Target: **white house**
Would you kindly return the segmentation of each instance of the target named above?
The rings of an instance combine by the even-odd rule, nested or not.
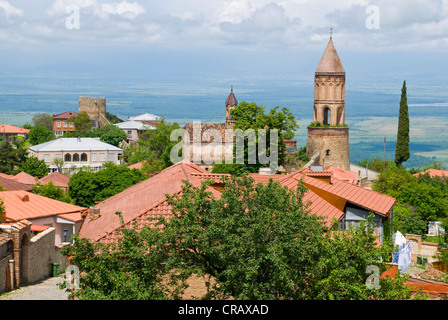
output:
[[[116,126],[123,130],[126,133],[128,142],[132,141],[137,142],[141,137],[142,132],[149,130],[154,130],[157,128],[156,127],[149,124],[146,124],[142,122],[133,120],[128,120],[130,121],[125,121],[120,123],[114,124]]]
[[[91,169],[97,171],[107,162],[112,162],[119,165],[123,150],[110,144],[101,142],[99,138],[61,138],[41,144],[29,147],[29,156],[33,156],[45,162],[52,172],[58,171],[58,167],[55,162],[56,159],[63,159],[62,171],[66,172],[71,170],[75,171]]]

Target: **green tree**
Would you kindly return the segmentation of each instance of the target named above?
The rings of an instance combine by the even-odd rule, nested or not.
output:
[[[283,139],[291,139],[295,136],[295,132],[299,127],[293,114],[285,107],[281,108],[277,106],[272,109],[267,113],[265,107],[261,105],[259,106],[255,103],[248,103],[244,101],[231,110],[232,119],[235,119],[234,129],[240,129],[243,133],[250,128],[255,131],[255,141],[249,138],[244,140],[244,163],[240,163],[240,159],[236,159],[238,154],[235,146],[234,151],[234,164],[218,164],[212,170],[212,172],[219,173],[228,173],[235,174],[235,172],[241,172],[245,173],[254,172],[258,172],[261,167],[270,165],[261,164],[259,157],[260,152],[269,155],[273,152],[277,151],[278,155],[278,162],[271,165],[284,165],[286,156],[286,146]],[[259,149],[259,138],[258,134],[261,129],[266,131],[266,150]],[[252,164],[248,162],[248,154],[253,142],[255,143],[256,153],[256,163]],[[270,132],[273,130],[278,130],[278,141],[270,141]],[[277,150],[270,150],[271,147]]]
[[[73,122],[73,123],[75,127],[75,135],[78,136],[86,132],[91,129],[92,125],[90,118],[87,112],[83,111],[84,112],[77,113],[79,114],[68,119],[68,122]]]
[[[139,146],[133,146],[125,150],[123,156],[124,160],[128,165],[140,162],[144,162],[143,172],[155,172],[160,171],[172,165],[173,164],[170,157],[170,153],[173,147],[181,141],[181,137],[176,141],[171,141],[171,135],[174,130],[180,129],[180,126],[176,123],[172,124],[163,122],[154,130],[148,130],[143,133],[138,145]]]
[[[94,244],[87,239],[79,239],[77,235],[74,236],[75,245],[62,248],[61,253],[70,257],[70,263],[77,266],[80,271],[80,289],[69,295],[80,300],[164,300],[168,298],[163,285],[164,281],[163,260],[164,256],[158,250],[155,245],[158,232],[152,228],[145,227],[139,233],[133,228],[120,230],[121,237],[118,244],[104,245],[100,243]]]
[[[114,125],[106,125],[103,129],[104,133],[100,136],[100,141],[116,146],[117,148],[122,141],[127,139],[127,136],[125,132],[121,129]]]
[[[417,177],[413,176],[410,172],[403,168],[402,167],[393,165],[386,167],[386,170],[379,175],[376,180],[373,181],[373,190],[396,198],[399,196],[404,186],[409,183],[417,183]]]
[[[52,131],[46,127],[41,125],[36,125],[31,128],[29,133],[28,136],[28,142],[32,145],[36,145],[40,144],[56,139],[56,137],[53,131]]]
[[[361,161],[360,161],[356,164],[364,168],[366,167],[369,169],[379,173],[383,172],[383,168],[395,166],[395,162],[390,160],[386,160],[384,164],[384,160],[379,157],[375,157],[371,159],[365,159]]]
[[[385,270],[385,265],[379,262],[379,257],[390,254],[386,247],[376,247],[372,224],[344,232],[332,232],[325,227],[320,219],[308,211],[303,199],[305,188],[299,183],[296,191],[290,190],[271,180],[267,185],[255,185],[252,178],[233,179],[223,178],[225,187],[218,200],[213,197],[205,183],[199,188],[185,185],[181,194],[169,198],[169,202],[173,207],[173,216],[168,220],[160,218],[162,226],[161,243],[168,253],[167,268],[176,271],[172,277],[182,288],[182,281],[193,274],[208,275],[216,281],[209,285],[206,298],[269,299],[405,299],[410,297],[411,290],[403,286],[406,277],[400,275],[393,279],[383,279],[379,289],[369,289],[366,285],[366,267],[375,264],[381,272]]]
[[[4,201],[1,197],[0,200],[0,223],[2,223],[5,217],[6,210],[5,209],[4,205]],[[2,187],[0,184],[0,192],[2,188]]]
[[[48,174],[50,171],[43,160],[40,160],[36,157],[31,156],[21,163],[19,167],[20,170],[29,174],[35,177],[41,178]]]
[[[400,105],[399,112],[398,127],[396,148],[395,155],[395,163],[400,166],[409,159],[410,155],[409,146],[409,120],[407,100],[407,94],[406,81],[404,81],[403,84]]]
[[[94,205],[95,201],[102,201],[114,195],[119,193],[129,187],[148,178],[148,176],[136,169],[131,169],[111,163],[106,163],[103,169],[97,172],[80,171],[72,176],[69,182],[69,195],[75,202],[75,204],[86,207]]]
[[[26,150],[19,147],[14,148],[12,144],[6,141],[0,141],[0,173],[10,174],[14,175],[20,172],[19,167],[22,162],[25,161],[27,152]]]
[[[53,128],[53,118],[51,115],[43,113],[44,114],[38,114],[34,116],[33,116],[32,120],[35,126],[40,125],[38,126],[43,126],[50,130],[54,129]]]
[[[34,185],[33,184],[32,191],[33,193],[53,199],[61,201],[68,203],[73,203],[74,201],[69,197],[68,192],[59,187],[54,185],[54,184],[51,180],[48,184],[43,184],[39,182]]]
[[[62,253],[70,257],[70,263],[78,266],[81,272],[80,289],[72,294],[80,299],[156,299],[179,298],[185,288],[185,280],[195,274],[211,279],[207,284],[208,291],[204,299],[222,298],[247,299],[409,299],[412,290],[402,284],[407,278],[403,275],[382,279],[378,289],[368,289],[366,268],[371,265],[377,265],[381,273],[385,266],[378,258],[391,252],[375,245],[372,224],[344,232],[333,232],[323,225],[321,218],[309,213],[302,199],[306,189],[299,182],[297,190],[286,189],[272,180],[266,185],[255,185],[252,178],[243,177],[238,179],[224,178],[225,187],[220,197],[216,199],[209,190],[209,182],[205,182],[199,187],[194,187],[185,182],[181,195],[169,196],[169,202],[173,208],[173,214],[169,219],[157,218],[161,228],[156,228],[146,225],[138,232],[136,224],[126,228],[118,211],[122,226],[117,244],[103,245],[75,237],[75,244],[62,249]]]
[[[427,233],[428,225],[427,221],[423,220],[421,216],[417,210],[413,207],[409,205],[403,204],[401,202],[397,202],[394,207],[393,216],[393,228],[394,232],[399,231],[403,234],[411,234],[424,235]]]

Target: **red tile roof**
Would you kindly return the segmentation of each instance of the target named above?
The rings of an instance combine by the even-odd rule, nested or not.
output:
[[[25,184],[21,182],[14,180],[14,176],[6,177],[4,175],[0,176],[0,186],[9,191],[14,190],[22,190],[31,191],[33,185],[31,184]]]
[[[190,181],[192,185],[199,186],[202,181],[209,180],[219,182],[224,174],[213,174],[194,164],[187,162],[181,162],[168,168],[151,178],[129,188],[97,205],[100,209],[100,217],[95,220],[90,221],[90,215],[87,216],[81,228],[80,233],[80,238],[89,238],[99,242],[109,243],[117,239],[117,230],[120,226],[119,217],[114,213],[121,212],[126,226],[136,223],[139,228],[148,223],[147,217],[171,216],[171,208],[167,202],[166,194],[181,194],[182,180]],[[330,194],[369,210],[373,210],[379,213],[387,215],[395,202],[395,199],[361,187],[338,180],[331,184],[324,183],[298,172],[288,175],[267,175],[251,174],[256,183],[267,183],[271,177],[282,185],[292,189],[296,188],[301,178],[305,186],[309,187],[304,196],[304,203],[309,203],[308,209],[314,214],[323,218],[328,225],[334,218],[338,220],[344,216],[344,211],[328,200],[323,194]],[[209,189],[218,199],[221,193],[217,190],[212,188]]]
[[[11,125],[7,125],[0,125],[0,134],[4,133],[13,134],[28,134],[30,130],[31,129],[27,129],[18,127]]]
[[[156,175],[137,184],[110,198],[96,205],[100,208],[100,217],[93,221],[89,221],[90,215],[87,216],[80,231],[80,237],[93,239],[96,241],[106,237],[120,227],[119,217],[114,212],[121,212],[125,223],[129,223],[132,221],[139,221],[145,216],[153,215],[161,211],[165,212],[167,207],[164,203],[166,202],[166,194],[176,194],[180,192],[183,185],[183,180],[189,181],[194,185],[199,186],[201,181],[192,174],[197,173],[208,173],[205,169],[193,164],[185,162],[179,162]],[[212,193],[218,194],[220,193],[211,188]]]
[[[69,112],[60,113],[62,114],[53,115],[53,119],[59,119],[63,120],[68,119],[71,117],[79,115],[77,114],[79,113],[72,111],[67,111]]]
[[[66,189],[68,188],[68,184],[71,176],[62,174],[58,172],[53,172],[37,180],[43,184],[47,184],[51,181],[56,186]]]
[[[432,169],[428,169],[428,170],[418,173],[414,174],[414,176],[416,176],[423,175],[427,173],[429,174],[431,178],[436,177],[448,177],[448,171],[442,170]]]
[[[0,196],[4,201],[4,205],[6,213],[6,218],[15,221],[26,219],[32,219],[70,213],[80,213],[87,209],[86,208],[70,204],[25,191],[0,191]]]
[[[290,175],[293,179],[299,180],[303,178],[304,184],[306,187],[310,187],[314,190],[320,190],[316,193],[325,192],[346,200],[351,203],[372,211],[388,216],[397,199],[356,185],[351,184],[335,179],[331,184],[327,184],[312,178],[305,176],[298,172]]]
[[[13,179],[16,181],[26,184],[34,185],[36,183],[37,179],[31,175],[25,172],[21,172],[17,174],[16,174]]]
[[[324,170],[332,172],[332,178],[334,178],[354,184],[358,184],[358,173],[347,170],[346,170],[332,166],[328,166],[324,168]]]

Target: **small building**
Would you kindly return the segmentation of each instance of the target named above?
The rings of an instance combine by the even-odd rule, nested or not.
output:
[[[83,220],[82,215],[86,208],[70,204],[29,192],[20,190],[18,191],[0,191],[0,198],[4,201],[5,215],[4,222],[9,223],[13,223],[22,220],[28,220],[31,224],[31,231],[42,231],[50,227],[55,228],[56,237],[55,240],[55,246],[64,243],[72,243],[71,236],[79,231]]]
[[[64,191],[68,190],[68,183],[70,179],[71,175],[65,175],[61,173],[54,171],[56,172],[52,172],[37,181],[44,185],[49,183],[51,182],[56,186],[64,190]]]
[[[24,139],[26,139],[30,130],[28,129],[17,127],[12,125],[4,124],[5,125],[0,125],[0,136],[4,138],[7,141],[11,143],[20,139],[21,136]]]
[[[0,173],[0,191],[5,190],[9,191],[14,190],[18,190],[31,191],[34,183],[24,183],[20,181],[17,181],[15,176],[13,175],[9,175]]]
[[[61,173],[72,172],[76,172],[80,170],[89,170],[98,171],[106,162],[119,163],[124,150],[103,142],[98,138],[60,138],[45,143],[29,147],[29,156],[37,157],[40,160],[44,160],[45,164],[49,167],[52,172],[62,170]],[[61,167],[55,166],[55,159],[62,159],[63,163]]]
[[[155,130],[156,128],[155,126],[139,121],[133,120],[130,120],[115,124],[114,125],[121,129],[126,133],[127,137],[127,142],[130,143],[136,143],[141,137],[143,132],[147,131],[148,130]]]
[[[53,115],[53,130],[57,138],[58,137],[62,136],[66,131],[74,131],[75,127],[73,122],[68,120],[72,117],[76,117],[79,113],[72,111],[67,111],[69,112],[60,113],[62,114]]]
[[[140,115],[131,117],[128,118],[128,121],[137,121],[148,125],[155,126],[155,127],[162,122],[162,117],[154,115],[155,114],[145,113]]]

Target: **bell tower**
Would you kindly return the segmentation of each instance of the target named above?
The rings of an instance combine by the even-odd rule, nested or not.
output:
[[[327,46],[315,71],[314,92],[313,122],[308,128],[308,133],[307,152],[310,158],[319,153],[318,160],[319,164],[325,166],[332,165],[346,170],[350,170],[349,143],[349,129],[345,122],[345,70],[338,55],[332,40],[331,35]]]
[[[235,120],[233,120],[230,112],[234,107],[238,105],[237,99],[236,98],[233,92],[233,85],[231,88],[231,91],[225,103],[226,109],[226,123],[225,121],[226,128],[233,128],[233,126],[235,122]]]

